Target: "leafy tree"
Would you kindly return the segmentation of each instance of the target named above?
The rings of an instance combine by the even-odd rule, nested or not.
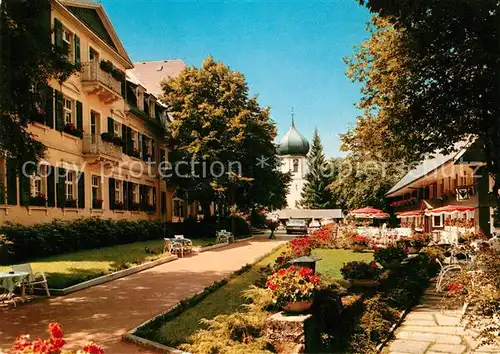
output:
[[[369,56],[360,59],[359,66],[369,66],[368,70],[387,81],[394,83],[385,89],[389,96],[389,100],[370,103],[373,109],[383,109],[386,113],[385,122],[394,140],[400,143],[406,155],[421,158],[440,149],[446,152],[454,151],[455,143],[475,139],[483,152],[488,171],[495,181],[493,193],[498,198],[500,167],[500,107],[498,103],[500,95],[500,25],[500,3],[492,0],[479,1],[467,0],[420,1],[360,0],[362,4],[366,3],[371,12],[376,13],[391,25],[400,36],[398,48],[404,50],[399,71],[387,65],[373,66]],[[363,80],[365,90],[370,90],[373,85],[369,80]],[[387,48],[386,55],[396,56],[400,52]]]
[[[163,82],[163,102],[168,105],[173,121],[169,126],[166,133],[169,144],[174,170],[167,181],[181,190],[188,191],[189,197],[202,203],[205,215],[209,215],[209,206],[213,201],[226,211],[235,206],[240,209],[252,209],[256,207],[279,208],[285,203],[286,190],[290,182],[290,178],[278,171],[279,161],[274,143],[276,135],[276,127],[269,114],[269,108],[260,108],[256,97],[249,97],[247,84],[242,74],[231,70],[221,62],[214,61],[212,57],[207,57],[200,68],[187,68],[177,77]],[[175,166],[179,166],[178,162],[184,163],[183,167],[175,170]]]
[[[1,0],[0,5],[0,150],[6,151],[8,155],[16,159],[20,165],[25,161],[36,161],[43,156],[44,147],[27,129],[29,124],[40,119],[39,117],[44,114],[43,108],[47,99],[46,95],[48,82],[51,78],[63,83],[79,67],[68,62],[62,48],[57,48],[51,44],[51,31],[50,18],[51,8],[49,0]]]
[[[314,133],[312,145],[311,149],[307,157],[308,161],[308,172],[305,177],[306,182],[301,193],[302,200],[300,202],[302,207],[310,209],[328,209],[336,207],[332,194],[328,187],[333,179],[332,172],[325,158],[320,137],[316,128]]]

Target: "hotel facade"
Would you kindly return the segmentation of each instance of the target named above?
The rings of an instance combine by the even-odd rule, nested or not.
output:
[[[135,220],[147,219],[169,221],[180,221],[188,215],[195,215],[198,209],[196,203],[187,205],[182,198],[177,198],[173,189],[168,187],[157,168],[168,159],[168,151],[164,139],[164,127],[170,123],[166,108],[159,100],[159,82],[166,77],[178,75],[186,66],[181,60],[141,63],[136,70],[101,4],[85,1],[51,0],[52,43],[67,50],[68,60],[81,66],[81,70],[62,83],[51,81],[48,88],[47,101],[40,119],[28,127],[29,131],[47,147],[45,157],[36,167],[36,172],[16,175],[15,162],[0,156],[0,224],[7,221],[25,224],[31,224],[60,219],[66,220],[92,216],[105,218]]]

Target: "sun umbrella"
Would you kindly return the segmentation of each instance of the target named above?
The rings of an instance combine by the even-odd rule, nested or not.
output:
[[[381,219],[391,218],[389,217],[391,216],[387,213],[384,213],[382,212],[380,213],[370,215],[374,218]]]
[[[350,211],[349,214],[355,216],[369,216],[375,214],[380,214],[384,212],[382,210],[371,207],[364,207],[366,208],[355,209]]]
[[[404,212],[397,214],[398,219],[399,218],[406,217],[418,217],[422,215],[421,211],[406,211],[408,212]]]

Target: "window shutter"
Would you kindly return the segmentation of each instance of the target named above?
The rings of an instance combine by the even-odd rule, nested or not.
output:
[[[62,49],[63,47],[63,34],[62,23],[56,18],[54,18],[54,29],[55,43],[55,47],[59,49]]]
[[[45,111],[45,123],[48,127],[53,128],[54,126],[54,112],[53,108],[54,102],[54,91],[52,87],[48,86],[47,85],[46,92],[46,101],[44,109]]]
[[[137,136],[138,142],[137,147],[138,145],[139,154],[139,158],[142,158],[142,140],[143,136],[138,132]]]
[[[113,178],[109,178],[109,206],[110,210],[114,210],[115,208],[115,179]]]
[[[156,202],[157,198],[156,197],[156,187],[153,187],[152,190],[152,195],[153,193],[152,198],[153,205],[154,207],[156,212]]]
[[[20,205],[24,206],[28,206],[30,201],[30,186],[30,177],[25,175],[24,173],[20,173],[19,180]]]
[[[66,189],[65,185],[66,175],[66,170],[63,168],[58,167],[60,168],[56,168],[57,184],[57,206],[61,208],[65,208],[66,196]]]
[[[153,138],[151,142],[152,146],[152,150],[151,148],[152,154],[151,153],[152,158],[152,161],[156,161],[156,150],[155,141]]]
[[[16,159],[8,158],[6,162],[6,168],[7,190],[7,205],[17,205],[17,180]]]
[[[114,136],[114,120],[110,117],[108,117],[108,133],[112,135],[110,136]]]
[[[74,38],[74,52],[75,64],[79,65],[81,61],[80,54],[80,39],[75,33]]]
[[[134,147],[133,148],[132,137],[132,129],[129,127],[127,127],[127,153],[128,155],[132,155]]]
[[[82,102],[78,101],[76,101],[76,128],[82,131],[83,131],[83,107]]]
[[[55,105],[56,109],[55,116],[55,122],[56,130],[60,131],[62,132],[64,128],[63,105],[63,96],[61,92],[57,90],[55,90]]]
[[[132,182],[128,182],[127,197],[128,202],[128,206],[132,206],[130,205],[134,202],[133,199],[133,195],[134,183]]]
[[[160,149],[160,161],[158,162],[162,162],[165,161],[166,155],[166,153],[164,149]]]
[[[127,181],[123,181],[122,184],[123,188],[122,192],[123,198],[124,210],[128,210],[129,204],[128,196],[129,182]]]
[[[140,210],[145,210],[145,190],[144,185],[139,185],[139,192]]]
[[[47,202],[49,207],[55,207],[55,168],[51,166],[47,166],[48,170],[47,177]]]
[[[161,201],[160,199],[161,212],[163,215],[166,214],[166,192],[161,192]]]
[[[85,176],[84,172],[79,172],[77,177],[78,191],[78,208],[83,209],[85,208]]]
[[[128,152],[128,148],[127,150],[128,145],[127,132],[127,126],[123,124],[122,125],[122,143],[123,141],[122,148],[122,153],[127,154]]]
[[[143,135],[142,138],[142,157],[144,161],[147,161],[147,147],[148,139],[147,137]]]

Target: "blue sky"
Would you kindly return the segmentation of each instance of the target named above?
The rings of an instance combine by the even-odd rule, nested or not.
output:
[[[316,127],[319,131],[327,156],[340,156],[338,134],[345,131],[348,126],[353,124],[358,113],[353,104],[359,99],[359,86],[352,83],[346,78],[343,57],[353,52],[353,47],[368,37],[365,26],[370,14],[354,0],[342,0],[327,2],[172,2],[161,0],[101,0],[133,62],[181,58],[189,65],[199,66],[205,57],[210,54],[216,59],[245,74],[252,94],[258,94],[260,105],[271,107],[272,118],[277,122],[280,140],[291,124],[290,107],[294,107],[296,125],[299,131],[310,140]]]

